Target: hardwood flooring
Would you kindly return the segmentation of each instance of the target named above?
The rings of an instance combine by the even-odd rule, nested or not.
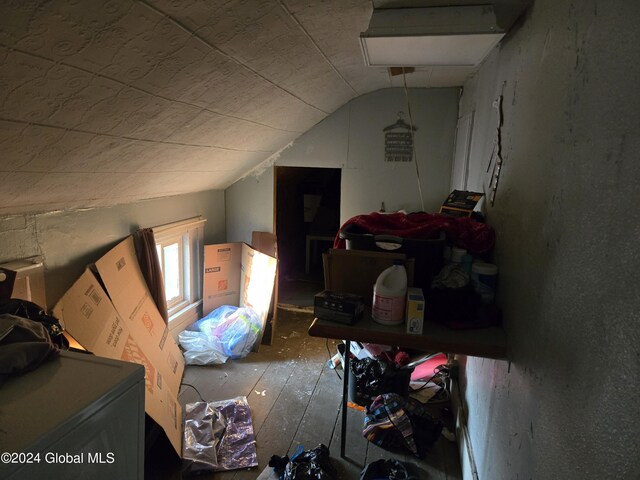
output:
[[[340,458],[340,434],[342,382],[334,370],[327,367],[327,359],[336,352],[335,342],[308,336],[307,331],[313,315],[300,312],[287,312],[280,310],[276,333],[272,346],[261,345],[259,352],[252,353],[245,358],[213,366],[187,366],[179,399],[183,404],[200,401],[198,393],[186,384],[193,385],[207,402],[246,396],[251,409],[259,464],[257,468],[200,475],[197,479],[235,480],[256,479],[266,467],[272,455],[291,455],[300,444],[309,450],[323,443],[329,447],[332,460],[338,471],[338,479],[357,480],[364,465],[381,458],[396,458],[418,464],[423,479],[453,480],[462,478],[456,444],[441,437],[425,460],[419,460],[407,455],[394,455],[366,441],[361,435],[364,413],[349,408],[346,450],[346,458]],[[175,454],[164,437],[160,436],[147,453],[145,461],[145,478],[149,480],[181,479],[181,461]]]

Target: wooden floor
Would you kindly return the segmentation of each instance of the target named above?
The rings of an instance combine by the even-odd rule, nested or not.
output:
[[[332,460],[338,471],[338,479],[357,480],[364,465],[382,458],[394,458],[417,463],[424,479],[448,480],[462,478],[456,444],[441,437],[425,460],[419,460],[409,456],[394,455],[366,441],[362,436],[363,413],[349,408],[346,459],[340,458],[340,411],[342,384],[335,371],[325,366],[329,357],[326,340],[308,336],[306,332],[312,320],[311,314],[280,311],[275,338],[272,346],[261,346],[259,352],[252,353],[244,359],[213,366],[187,366],[179,399],[182,404],[199,401],[199,395],[184,383],[195,385],[206,401],[224,400],[239,396],[246,396],[251,407],[259,464],[257,468],[201,475],[199,479],[235,480],[256,479],[265,468],[272,455],[291,455],[300,444],[310,450],[322,442],[329,447]],[[145,478],[150,480],[181,479],[181,462],[163,437],[159,439],[148,452],[145,463]],[[336,351],[335,341],[328,341],[328,347],[333,355]]]

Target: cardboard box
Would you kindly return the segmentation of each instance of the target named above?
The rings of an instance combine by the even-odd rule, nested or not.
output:
[[[137,262],[132,238],[128,237],[110,251],[96,263],[97,274],[88,268],[56,305],[53,312],[67,330],[82,346],[96,355],[138,363],[145,367],[145,411],[162,427],[178,455],[182,456],[182,413],[178,395],[184,369],[184,359],[151,297]]]
[[[323,255],[323,261],[325,285],[325,290],[348,293],[362,296],[364,306],[371,306],[373,294],[373,288],[379,274],[387,268],[393,265],[394,260],[404,260],[407,273],[408,286],[413,286],[414,259],[407,259],[404,254],[356,250],[333,249]]]
[[[253,347],[255,352],[261,341],[264,331],[274,288],[277,262],[275,258],[260,252],[244,243],[228,243],[215,245],[205,245],[204,252],[203,312],[205,316],[215,309],[223,305],[228,305],[253,308],[259,316],[261,323],[260,333]]]
[[[454,190],[449,195],[441,207],[439,213],[451,216],[460,217],[470,217],[476,205],[484,194],[480,192]]]
[[[425,302],[423,293],[421,289],[412,287],[407,290],[406,321],[406,332],[410,334],[422,334],[423,332]]]
[[[0,291],[6,294],[6,298],[14,298],[26,300],[36,304],[46,311],[47,310],[45,290],[44,271],[44,265],[42,256],[36,256],[5,263],[0,265]],[[13,278],[13,286],[7,283],[3,285],[3,282],[10,282]],[[2,273],[2,270],[8,271],[7,274]],[[8,273],[13,273],[10,279]]]

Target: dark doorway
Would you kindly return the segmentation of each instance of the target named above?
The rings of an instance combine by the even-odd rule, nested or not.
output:
[[[313,305],[313,295],[323,288],[322,253],[331,247],[334,239],[340,227],[340,198],[341,170],[336,168],[275,167],[275,216],[279,263],[278,303],[304,307]]]

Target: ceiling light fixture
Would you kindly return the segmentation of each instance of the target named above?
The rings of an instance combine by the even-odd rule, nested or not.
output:
[[[390,67],[413,66],[477,66],[503,37],[507,30],[499,25],[492,5],[467,5],[461,6],[374,9],[368,29],[359,36],[366,65]]]

